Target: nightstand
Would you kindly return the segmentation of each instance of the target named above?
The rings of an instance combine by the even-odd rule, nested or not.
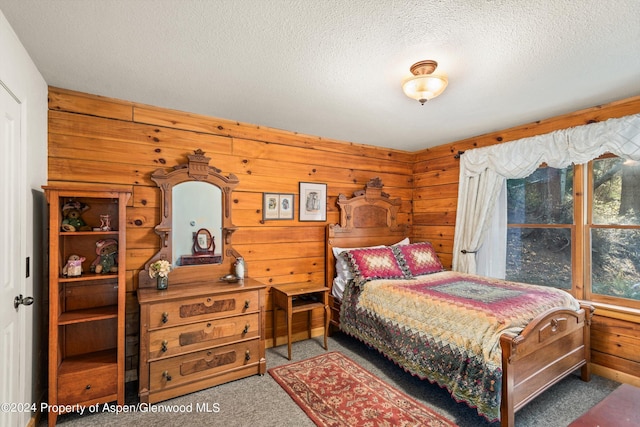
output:
[[[330,317],[329,313],[328,296],[329,288],[323,285],[317,285],[305,283],[293,283],[272,287],[273,311],[273,326],[274,348],[276,344],[277,318],[277,312],[279,308],[285,311],[285,319],[287,323],[288,358],[291,360],[292,318],[294,313],[306,311],[309,313],[309,324],[311,324],[311,310],[318,308],[324,308],[324,348],[328,350],[327,337]]]

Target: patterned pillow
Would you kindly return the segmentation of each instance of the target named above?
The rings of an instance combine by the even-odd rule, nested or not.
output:
[[[444,269],[431,243],[427,242],[421,242],[408,245],[394,247],[393,250],[399,262],[405,269],[406,273],[415,276],[436,273],[444,270]]]
[[[366,282],[376,279],[402,279],[411,278],[411,276],[407,275],[400,265],[391,247],[382,247],[380,248],[373,248],[344,251],[341,255],[347,258],[353,271],[355,283],[359,286],[363,286]]]
[[[343,290],[348,282],[353,279],[353,274],[351,270],[350,263],[346,256],[341,256],[342,253],[346,251],[365,249],[380,248],[385,246],[383,245],[377,245],[379,246],[361,247],[347,248],[333,247],[332,249],[336,262],[336,276],[334,279],[334,285]]]
[[[353,274],[351,270],[350,264],[346,256],[340,256],[344,251],[362,249],[380,248],[385,246],[383,245],[378,245],[376,246],[344,248],[333,246],[332,251],[336,262],[335,266],[336,270],[336,277],[334,277],[332,294],[338,298],[342,298],[342,293],[349,281],[353,279]],[[402,245],[406,245],[410,243],[409,237],[391,245],[393,246]]]

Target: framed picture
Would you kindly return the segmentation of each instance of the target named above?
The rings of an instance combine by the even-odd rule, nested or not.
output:
[[[294,194],[280,194],[279,203],[279,219],[294,219]]]
[[[263,220],[294,219],[294,194],[263,193]]]
[[[299,182],[299,221],[326,221],[327,186],[326,184],[319,183]]]
[[[197,237],[197,243],[200,248],[208,248],[209,244],[207,237],[205,233],[198,233],[196,237]]]

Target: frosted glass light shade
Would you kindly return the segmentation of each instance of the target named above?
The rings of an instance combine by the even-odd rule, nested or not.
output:
[[[448,84],[448,78],[446,73],[439,72],[438,74],[432,74],[435,70],[437,66],[437,62],[430,60],[425,60],[414,64],[410,69],[414,76],[404,81],[402,85],[403,90],[406,95],[411,98],[417,100],[422,104],[438,96],[444,91]]]
[[[427,101],[440,95],[444,91],[448,84],[448,80],[447,76],[441,75],[419,75],[408,79],[402,85],[404,93],[411,98],[417,100],[423,104]]]

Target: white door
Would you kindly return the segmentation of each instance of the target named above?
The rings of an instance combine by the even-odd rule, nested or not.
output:
[[[20,134],[21,107],[19,103],[0,82],[0,201],[0,238],[0,352],[0,401],[3,405],[0,415],[0,426],[19,426],[26,413],[18,412],[25,409],[18,406],[24,391],[25,366],[22,353],[24,333],[25,311],[32,309],[21,304],[15,309],[14,298],[25,291],[25,271],[21,262],[22,244],[20,238],[24,224],[22,207],[24,191],[22,189],[26,178],[24,171],[20,170],[21,159]],[[6,407],[6,404],[15,404],[15,407]]]

